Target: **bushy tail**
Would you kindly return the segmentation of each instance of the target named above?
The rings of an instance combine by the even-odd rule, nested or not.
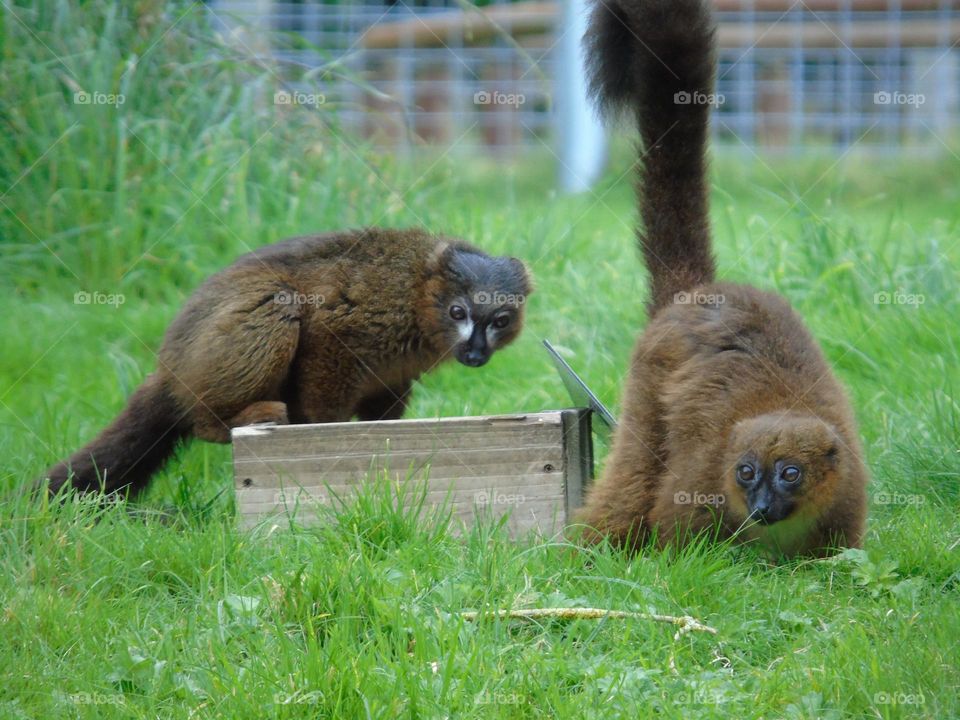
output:
[[[49,478],[49,492],[54,494],[67,483],[82,491],[94,491],[102,489],[108,493],[123,489],[135,494],[145,487],[153,473],[159,469],[173,451],[177,441],[186,434],[182,426],[182,413],[161,380],[154,375],[149,378],[136,390],[119,416],[91,442],[69,458],[50,469],[45,477]]]
[[[674,302],[674,294],[713,280],[715,273],[709,229],[705,150],[715,71],[715,29],[707,0],[595,0],[585,38],[590,90],[600,110],[611,114],[624,109],[635,114],[642,143],[638,198],[642,225],[638,236],[652,283],[650,312]]]

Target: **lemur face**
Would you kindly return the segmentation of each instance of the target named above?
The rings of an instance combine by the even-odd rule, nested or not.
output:
[[[530,283],[524,264],[518,260],[507,257],[492,257],[452,247],[444,253],[445,291],[437,298],[442,337],[441,344],[461,363],[470,367],[479,367],[487,363],[493,353],[516,338],[522,328],[526,298],[530,293]]]
[[[506,345],[515,338],[522,324],[523,305],[514,303],[497,302],[497,294],[481,291],[474,294],[472,298],[454,298],[448,309],[448,316],[456,329],[457,337],[454,352],[456,359],[463,364],[472,367],[480,367],[486,363],[494,351]]]
[[[739,422],[733,432],[729,456],[731,460],[727,485],[735,507],[743,514],[743,519],[765,526],[780,522],[812,508],[807,505],[828,501],[839,471],[840,451],[838,435],[830,425],[812,415],[784,413],[774,413]]]

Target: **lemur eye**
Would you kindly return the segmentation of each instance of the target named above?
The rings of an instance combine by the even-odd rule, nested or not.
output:
[[[466,310],[462,306],[458,305],[451,306],[449,311],[450,317],[456,321],[461,321],[466,319],[467,315]]]
[[[795,483],[799,481],[802,475],[801,470],[797,467],[792,465],[784,468],[781,473],[781,478],[788,483]]]
[[[494,319],[493,323],[492,323],[495,328],[500,329],[506,328],[510,323],[510,315],[500,315]]]
[[[737,479],[742,483],[749,483],[753,481],[755,477],[755,470],[753,466],[749,464],[742,464],[737,469]]]

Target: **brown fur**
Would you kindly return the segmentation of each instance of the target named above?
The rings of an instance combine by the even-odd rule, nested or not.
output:
[[[655,529],[660,543],[684,542],[702,530],[759,544],[775,555],[822,554],[837,546],[859,546],[865,526],[867,477],[852,411],[814,339],[784,299],[752,287],[715,282],[708,221],[705,151],[708,107],[673,102],[677,92],[710,94],[715,67],[713,23],[704,0],[615,0],[596,3],[587,37],[593,90],[603,106],[629,105],[635,112],[646,150],[638,190],[643,227],[640,238],[651,280],[650,322],[636,344],[623,399],[623,414],[603,476],[589,492],[581,519],[588,527],[586,538],[593,542],[608,536],[615,545],[637,548]],[[765,525],[755,521],[759,511],[736,476],[738,466],[750,462],[776,495],[785,515]],[[787,465],[801,468],[803,480],[789,487],[780,474]]]
[[[440,238],[418,230],[368,229],[292,239],[250,253],[207,280],[190,298],[169,327],[158,356],[158,368],[133,395],[121,415],[91,443],[48,472],[52,493],[69,481],[80,490],[141,490],[182,438],[194,437],[213,442],[228,443],[232,427],[261,422],[294,423],[401,418],[414,380],[443,361],[453,357],[468,364],[483,364],[493,351],[511,342],[522,329],[524,299],[531,291],[526,269],[518,259],[491,257],[458,240]],[[466,307],[477,326],[498,315],[510,315],[509,326],[483,335],[487,342],[479,358],[466,358],[469,350],[448,312],[453,302]]]

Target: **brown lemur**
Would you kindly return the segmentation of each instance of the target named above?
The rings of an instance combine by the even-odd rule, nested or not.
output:
[[[470,367],[484,366],[494,351],[513,341],[522,329],[525,299],[532,291],[529,275],[520,259],[490,256],[460,240],[435,236],[419,230],[366,229],[290,239],[249,253],[205,281],[190,297],[168,329],[158,355],[158,369],[135,391],[119,416],[90,443],[47,472],[51,493],[68,483],[80,490],[140,492],[182,439],[193,437],[220,443],[229,442],[232,427],[263,422],[294,423],[397,419],[403,415],[414,379],[450,357]]]
[[[641,226],[637,234],[652,286],[648,309],[649,323],[635,345],[622,402],[622,416],[604,473],[588,493],[581,517],[588,542],[608,537],[613,544],[635,550],[654,533],[660,546],[685,542],[699,532],[758,544],[771,555],[826,554],[838,546],[859,546],[865,529],[867,473],[851,407],[813,338],[783,298],[749,286],[716,282],[709,227],[706,158],[710,104],[716,70],[715,27],[706,0],[595,0],[585,41],[591,92],[602,111],[628,110],[635,118],[642,143],[637,191]]]

